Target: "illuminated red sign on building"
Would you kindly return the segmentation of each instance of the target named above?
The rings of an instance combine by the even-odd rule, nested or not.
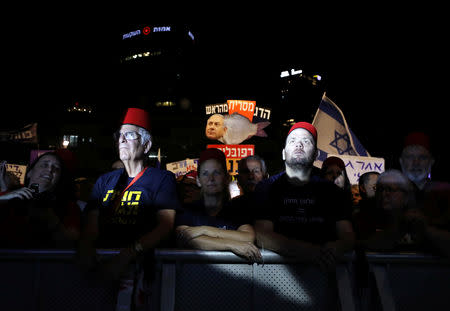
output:
[[[146,35],[150,34],[151,30],[152,29],[148,26],[147,26],[143,28],[143,34]]]

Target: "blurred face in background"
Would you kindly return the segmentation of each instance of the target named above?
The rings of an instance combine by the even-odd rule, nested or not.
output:
[[[39,184],[39,192],[50,191],[54,189],[59,181],[61,176],[61,168],[62,166],[58,158],[52,155],[43,155],[38,161],[33,168],[29,171],[27,175],[29,179],[29,184],[35,183]]]
[[[201,164],[199,173],[198,177],[200,185],[201,185],[202,193],[206,195],[216,195],[223,192],[228,186],[228,180],[227,175],[222,166],[216,159],[210,159]]]
[[[374,198],[375,196],[377,180],[378,180],[378,175],[376,174],[370,174],[368,177],[367,181],[365,182],[364,187],[367,198]]]
[[[357,205],[361,199],[361,195],[360,194],[358,185],[352,185],[351,187],[352,197],[352,201],[353,205]]]
[[[431,155],[429,151],[424,147],[420,145],[409,145],[404,148],[401,156],[400,161],[401,168],[403,172],[409,179],[415,183],[420,183],[427,179],[431,171],[432,165],[434,164],[434,160]]]
[[[334,164],[328,166],[325,171],[324,174],[324,178],[334,183],[339,187],[343,189],[345,185],[345,177],[344,172],[338,165]]]
[[[390,210],[403,208],[407,205],[408,199],[408,195],[407,186],[404,181],[401,180],[395,176],[384,176],[383,179],[379,179],[376,186],[376,198],[379,206],[386,210]]]
[[[245,161],[242,166],[242,167],[239,171],[238,178],[239,184],[242,188],[245,193],[253,192],[255,188],[257,183],[263,180],[264,176],[263,174],[261,162],[257,160],[253,159],[241,160]]]

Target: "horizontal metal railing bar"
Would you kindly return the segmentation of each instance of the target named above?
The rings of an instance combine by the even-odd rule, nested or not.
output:
[[[19,259],[25,260],[30,259],[55,259],[68,260],[73,259],[76,255],[77,251],[74,249],[0,249],[0,259],[6,259],[10,260]],[[97,255],[103,257],[107,257],[112,256],[118,254],[120,250],[116,249],[97,249]]]
[[[155,249],[155,258],[167,261],[186,261],[227,263],[248,263],[248,261],[228,251],[211,251],[169,248]],[[412,252],[394,252],[388,253],[366,252],[366,258],[371,263],[437,263],[450,264],[450,259],[431,254]],[[0,249],[0,260],[28,259],[64,259],[69,260],[75,258],[77,251],[74,249]],[[264,250],[260,252],[262,253],[264,263],[294,263],[299,261],[292,258],[285,257],[269,250]],[[97,249],[97,254],[101,257],[108,257],[113,256],[119,253],[121,249]],[[354,257],[354,253],[349,253],[345,255],[345,261],[351,261]]]
[[[155,249],[155,257],[160,260],[167,261],[188,261],[216,263],[250,263],[245,259],[240,257],[229,251],[207,251],[201,250],[179,249]],[[260,252],[264,260],[260,263],[274,264],[297,263],[300,262],[294,258],[285,257],[277,253],[268,250],[264,250]],[[350,253],[345,255],[345,261],[351,261],[354,254]]]
[[[443,257],[432,254],[413,252],[396,252],[388,253],[370,252],[366,252],[366,257],[369,263],[435,263],[450,264],[450,258]]]

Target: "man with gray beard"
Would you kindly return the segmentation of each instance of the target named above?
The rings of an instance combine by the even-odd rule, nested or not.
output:
[[[257,245],[262,248],[268,249],[286,256],[296,258],[299,262],[314,263],[324,270],[329,271],[333,270],[337,261],[347,252],[353,249],[355,239],[351,223],[351,202],[341,189],[333,183],[321,178],[315,173],[313,163],[317,156],[317,131],[312,124],[305,122],[298,122],[293,125],[288,133],[282,155],[285,165],[285,172],[259,183],[255,191],[255,205],[259,210],[255,224],[257,235]]]
[[[450,257],[450,183],[431,179],[431,170],[434,163],[434,158],[432,155],[430,138],[425,132],[411,132],[405,137],[402,152],[399,160],[402,171],[408,178],[413,183],[417,208],[411,210],[406,215],[409,223],[413,226],[415,231],[421,232],[434,248],[440,252],[444,256]]]

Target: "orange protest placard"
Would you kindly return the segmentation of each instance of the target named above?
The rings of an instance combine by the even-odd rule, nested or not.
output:
[[[247,118],[252,122],[255,108],[256,106],[256,101],[236,100],[227,100],[228,108],[228,112],[230,115],[236,112]]]
[[[254,145],[207,145],[207,148],[215,148],[219,149],[223,151],[226,157],[227,163],[227,168],[230,175],[237,175],[238,165],[239,160],[248,156],[255,154],[254,149]]]

